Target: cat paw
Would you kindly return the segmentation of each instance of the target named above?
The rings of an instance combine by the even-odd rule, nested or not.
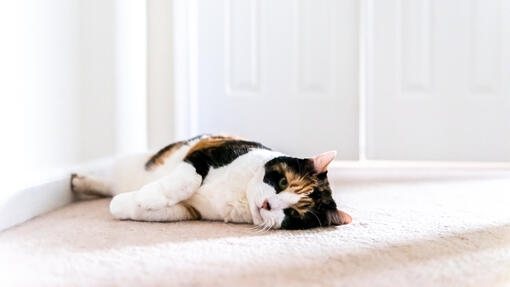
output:
[[[85,177],[77,174],[76,173],[72,173],[71,175],[70,186],[72,192],[76,193],[80,193],[84,191],[86,187]]]
[[[145,210],[154,210],[162,208],[168,206],[168,200],[163,193],[158,190],[142,188],[142,189],[136,192],[134,196],[136,203],[139,207]]]
[[[132,191],[127,193],[122,193],[117,195],[111,200],[109,208],[110,208],[110,212],[115,218],[123,220],[124,219],[134,219],[134,214],[137,208],[137,205],[134,199],[134,194]]]

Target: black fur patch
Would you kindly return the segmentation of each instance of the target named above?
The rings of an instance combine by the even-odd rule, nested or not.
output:
[[[185,141],[179,141],[166,146],[160,150],[155,154],[146,162],[145,167],[146,170],[149,170],[160,161],[161,161],[164,156],[165,158],[165,154],[169,152],[173,149],[181,146],[187,142]]]
[[[203,180],[206,177],[211,167],[216,168],[228,165],[240,156],[247,153],[253,149],[270,149],[259,143],[234,139],[223,140],[220,144],[205,147],[196,150],[192,150],[189,154],[185,156],[184,161],[192,164],[195,168],[197,173],[201,175]]]

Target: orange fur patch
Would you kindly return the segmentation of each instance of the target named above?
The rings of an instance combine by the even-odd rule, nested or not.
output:
[[[162,149],[152,156],[147,162],[145,166],[147,170],[148,170],[155,166],[163,165],[165,161],[165,159],[172,155],[175,151],[182,147],[186,142],[182,141],[180,141],[172,144]]]
[[[223,145],[229,141],[236,140],[240,140],[240,138],[233,137],[227,136],[210,136],[212,137],[207,137],[202,139],[191,148],[188,152],[185,157],[196,151],[206,149]]]
[[[302,197],[297,203],[290,207],[292,208],[298,212],[301,217],[305,215],[304,214],[312,208],[314,204],[314,201],[309,197]]]
[[[197,220],[201,219],[201,215],[194,207],[189,204],[185,202],[181,202],[180,204],[187,210],[190,215],[192,220]]]
[[[279,171],[281,174],[285,174],[288,184],[287,190],[292,192],[298,194],[308,195],[313,192],[314,187],[317,186],[317,181],[312,177],[305,176],[294,172],[287,168],[286,164],[283,163],[278,166],[275,170]]]

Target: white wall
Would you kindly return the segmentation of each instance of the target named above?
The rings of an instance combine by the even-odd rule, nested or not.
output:
[[[145,37],[145,10],[136,10],[145,7],[145,1],[63,0],[18,0],[14,1],[0,1],[0,123],[2,138],[0,152],[2,173],[13,183],[23,181],[32,174],[42,175],[53,169],[72,165],[96,158],[109,156],[120,150],[145,149],[145,70],[129,72],[145,66],[145,41],[132,49],[126,49],[128,43],[136,43],[135,37]],[[142,134],[142,138],[136,142],[129,141],[133,133]],[[135,79],[139,74],[143,75],[140,81]],[[135,104],[138,112],[131,113]],[[121,144],[119,138],[129,144]],[[122,49],[124,53],[117,53],[118,49]],[[133,38],[129,35],[134,29]],[[119,83],[124,84],[120,90]],[[126,122],[126,127],[120,127]]]

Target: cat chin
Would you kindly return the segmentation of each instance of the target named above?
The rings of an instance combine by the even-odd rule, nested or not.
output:
[[[264,227],[274,229],[280,229],[285,216],[283,210],[292,204],[298,201],[300,197],[286,192],[282,192],[278,195],[275,193],[274,188],[265,183],[255,185],[256,188],[249,189],[247,193],[253,224]],[[263,208],[264,201],[269,201],[272,210],[267,210]]]
[[[273,215],[273,220],[274,224],[272,228],[273,229],[280,229],[285,216],[283,210],[279,210],[281,211],[274,212]]]
[[[262,219],[263,217],[263,221],[262,225],[268,227],[270,227],[270,229],[280,229],[284,218],[285,216],[283,210],[276,210],[268,211],[260,208],[260,212]]]

